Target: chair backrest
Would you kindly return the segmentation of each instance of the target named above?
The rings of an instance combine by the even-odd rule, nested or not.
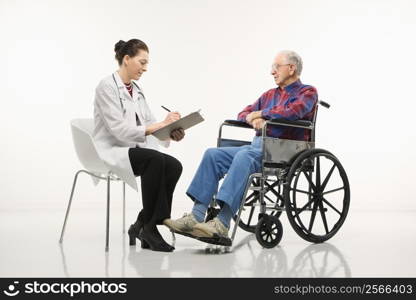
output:
[[[109,170],[102,160],[100,158],[96,149],[92,136],[94,128],[94,119],[75,119],[71,121],[71,128],[74,145],[79,160],[86,170],[95,173],[104,174],[108,172]]]

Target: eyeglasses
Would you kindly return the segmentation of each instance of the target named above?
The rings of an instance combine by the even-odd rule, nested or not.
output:
[[[279,68],[283,66],[292,65],[290,64],[285,64],[281,65],[277,64],[273,64],[271,67],[272,70],[277,71],[278,71]]]

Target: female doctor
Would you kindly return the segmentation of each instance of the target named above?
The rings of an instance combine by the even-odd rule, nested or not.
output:
[[[145,43],[137,39],[132,39],[126,42],[120,40],[115,46],[115,57],[120,67],[116,72],[102,80],[97,86],[94,104],[94,114],[95,128],[93,134],[98,153],[107,165],[125,182],[137,191],[137,184],[135,176],[141,176],[141,185],[143,208],[138,215],[136,222],[130,226],[128,233],[131,245],[135,245],[137,237],[141,242],[141,247],[157,251],[171,252],[175,249],[165,241],[159,232],[156,225],[161,224],[166,219],[170,218],[172,196],[177,182],[182,172],[182,164],[173,157],[158,151],[158,144],[168,147],[171,140],[161,141],[150,135],[155,131],[179,119],[181,115],[177,112],[170,112],[162,122],[157,122],[147,104],[142,91],[136,83],[147,69],[149,58],[149,50]],[[171,139],[179,141],[185,136],[182,128],[171,132]]]

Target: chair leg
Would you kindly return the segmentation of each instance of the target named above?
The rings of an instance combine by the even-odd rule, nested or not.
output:
[[[125,183],[123,180],[123,229],[122,227],[123,231],[122,231],[124,235],[126,231],[125,230],[126,226],[125,228],[125,214],[126,210],[125,203]]]
[[[109,248],[109,227],[110,209],[110,175],[107,175],[107,202],[106,221],[106,240],[105,251],[108,252]]]
[[[61,242],[62,244],[65,231],[66,225],[70,210],[73,197],[76,184],[78,176],[82,170],[79,170],[75,175],[72,188],[71,191],[70,197],[64,221],[59,242],[60,244]]]

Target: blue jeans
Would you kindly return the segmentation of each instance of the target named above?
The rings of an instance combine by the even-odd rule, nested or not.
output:
[[[208,206],[215,193],[217,193],[216,200],[227,204],[235,215],[239,208],[248,178],[251,174],[259,171],[261,167],[262,149],[262,140],[260,136],[256,136],[250,145],[235,147],[210,148],[205,151],[203,158],[193,179],[187,191],[187,195],[192,199],[202,203]],[[227,175],[217,194],[219,180]]]

